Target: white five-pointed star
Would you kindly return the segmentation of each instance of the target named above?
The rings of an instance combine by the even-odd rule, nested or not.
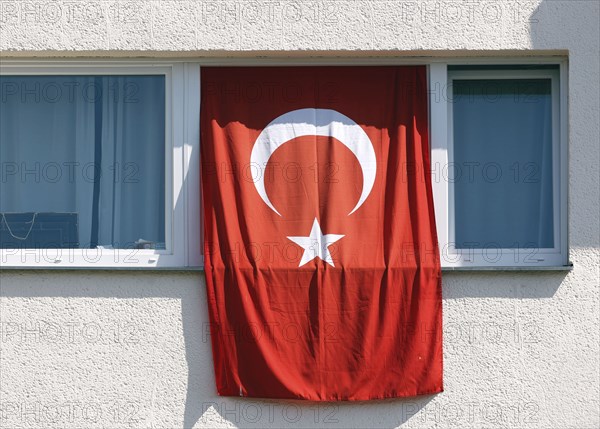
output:
[[[299,266],[300,267],[317,257],[334,267],[334,263],[328,247],[345,236],[344,235],[334,234],[323,234],[320,225],[315,217],[310,233],[309,237],[295,237],[297,236],[286,237],[305,250],[304,251]]]

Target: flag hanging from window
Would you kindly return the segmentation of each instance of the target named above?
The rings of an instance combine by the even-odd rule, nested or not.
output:
[[[205,266],[213,352],[217,388],[220,395],[272,398],[291,398],[323,401],[380,399],[442,392],[442,357],[441,278],[429,168],[426,67],[214,67],[201,70],[201,144]]]

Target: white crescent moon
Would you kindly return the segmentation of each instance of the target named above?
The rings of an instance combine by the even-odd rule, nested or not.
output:
[[[251,165],[264,169],[275,150],[285,143],[295,138],[305,136],[315,136],[334,137],[347,147],[356,157],[361,167],[363,175],[363,185],[361,195],[356,205],[348,215],[352,214],[365,202],[373,187],[376,175],[376,157],[372,143],[362,128],[350,118],[334,110],[326,109],[305,108],[288,112],[271,121],[259,135],[253,146],[250,159]],[[261,174],[258,180],[254,181],[255,186],[263,201],[276,213],[281,216],[272,203],[267,195],[264,181],[265,174]]]

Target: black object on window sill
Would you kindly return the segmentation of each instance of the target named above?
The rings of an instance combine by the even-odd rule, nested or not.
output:
[[[5,249],[46,248],[79,248],[78,229],[78,213],[42,212],[25,212],[23,213],[0,213],[0,248]]]

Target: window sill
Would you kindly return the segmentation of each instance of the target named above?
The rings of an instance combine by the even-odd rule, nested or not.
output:
[[[512,271],[528,272],[535,271],[549,271],[568,272],[573,271],[574,268],[572,262],[567,265],[561,266],[503,266],[499,267],[493,266],[459,267],[442,267],[442,272],[452,272],[456,271],[460,272],[465,271],[473,271],[477,272],[484,271],[503,272]]]
[[[58,266],[54,267],[42,266],[38,267],[32,266],[12,266],[4,267],[0,266],[0,271],[22,271],[37,270],[44,271],[48,270],[57,271],[159,271],[163,272],[167,271],[180,272],[200,272],[204,271],[204,266],[182,267],[134,267],[130,266],[126,267],[99,267],[95,266],[83,267],[65,267]],[[521,272],[544,271],[569,272],[574,270],[573,263],[563,266],[515,266],[493,267],[442,267],[442,272],[500,272],[517,271]]]
[[[154,266],[150,267],[138,266],[92,266],[94,265],[86,266],[0,266],[0,272],[7,271],[89,271],[158,271],[162,272],[166,271],[181,272],[199,272],[204,271],[204,266],[184,267],[158,267]]]

